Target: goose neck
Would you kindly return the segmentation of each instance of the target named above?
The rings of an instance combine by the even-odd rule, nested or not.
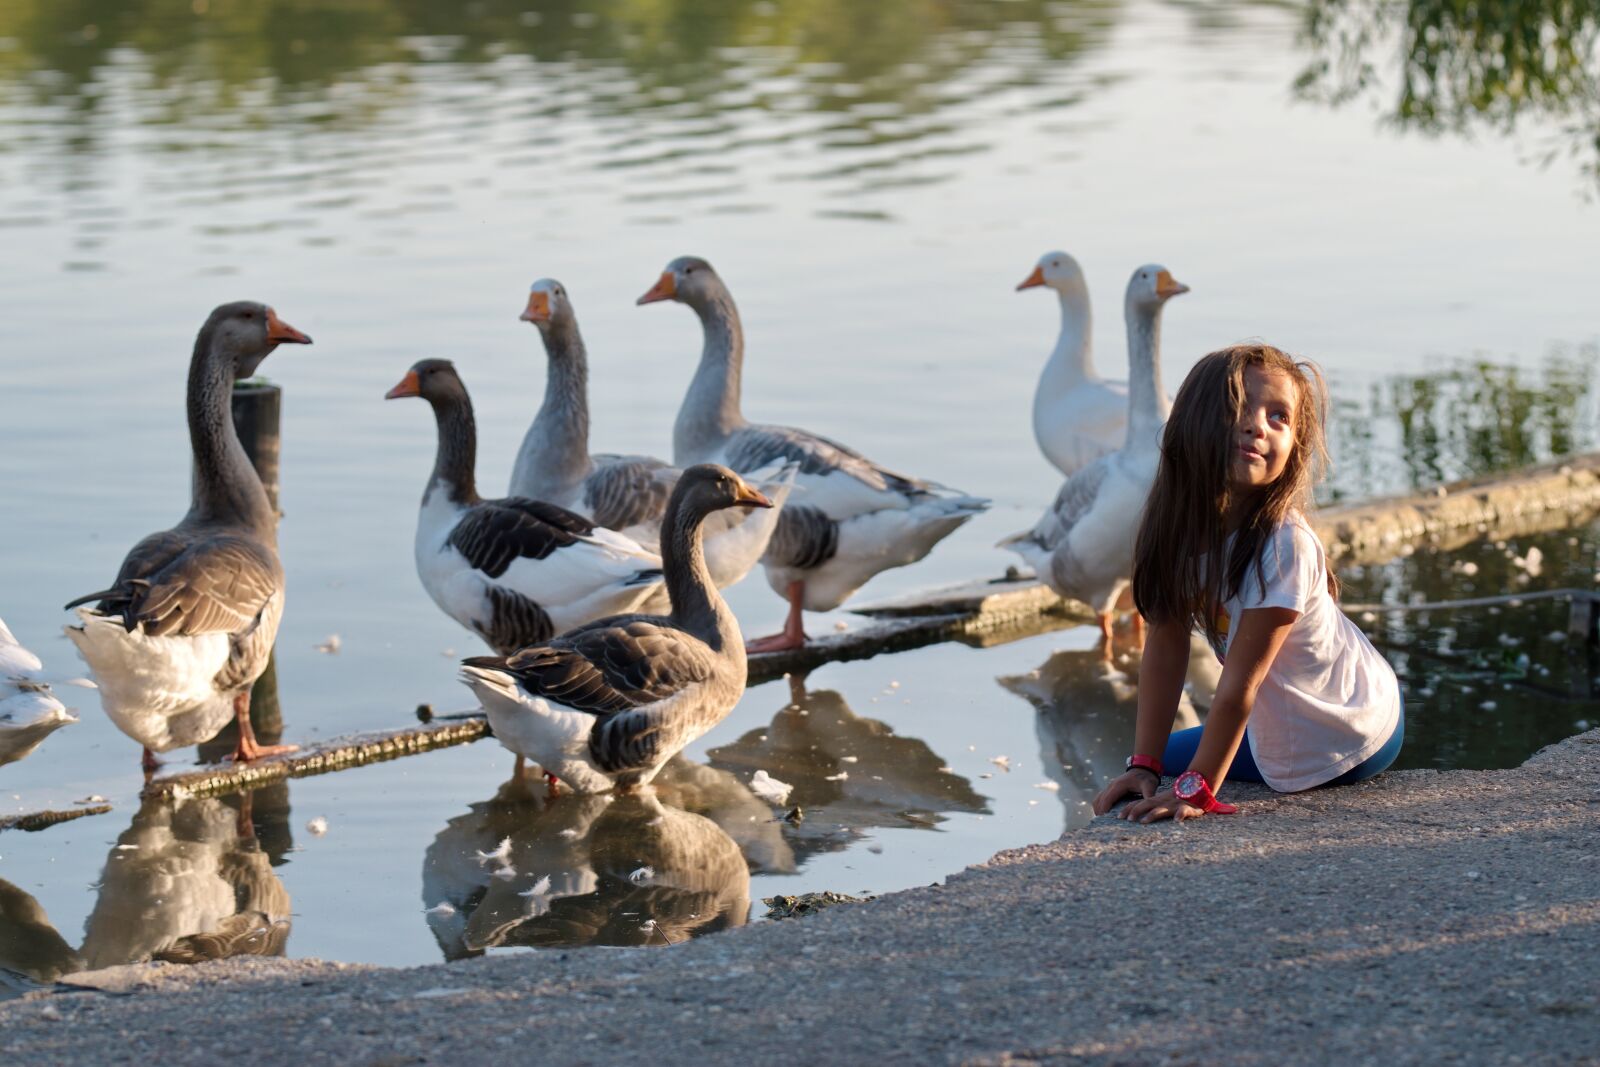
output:
[[[543,401],[523,441],[514,466],[511,486],[513,494],[565,503],[593,469],[588,451],[589,415],[587,404],[587,367],[586,348],[575,321],[563,318],[551,322],[540,332],[547,355],[547,377]]]
[[[1081,278],[1073,280],[1057,291],[1059,300],[1061,323],[1057,343],[1044,369],[1042,385],[1061,390],[1069,389],[1089,381],[1099,380],[1092,363],[1092,314],[1086,285]]]
[[[1132,448],[1138,443],[1154,443],[1164,420],[1163,402],[1165,394],[1161,379],[1160,358],[1161,304],[1151,306],[1130,303],[1126,310],[1129,358],[1129,420],[1125,447]]]
[[[475,485],[475,461],[476,443],[475,422],[470,398],[463,391],[453,392],[428,398],[436,418],[437,430],[436,460],[424,501],[436,486],[445,491],[450,502],[466,507],[481,501]]]
[[[202,333],[193,351],[187,383],[187,418],[193,456],[191,522],[244,525],[269,538],[275,534],[276,518],[264,488],[237,435],[232,415],[233,360],[213,348],[210,333]]]
[[[706,459],[729,435],[746,424],[740,406],[742,365],[744,344],[740,319],[731,295],[721,290],[691,304],[702,324],[704,339],[701,359],[686,395],[674,427],[674,457],[679,466]]]
[[[704,556],[702,527],[707,513],[679,498],[671,500],[663,522],[662,554],[664,575],[671,606],[671,617],[675,625],[707,642],[715,651],[722,652],[729,643],[738,644],[738,627],[711,578]]]

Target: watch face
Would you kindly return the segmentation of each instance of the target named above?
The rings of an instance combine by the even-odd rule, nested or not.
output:
[[[1174,786],[1175,796],[1187,801],[1198,795],[1202,786],[1202,780],[1200,775],[1192,771],[1188,771],[1179,777]]]

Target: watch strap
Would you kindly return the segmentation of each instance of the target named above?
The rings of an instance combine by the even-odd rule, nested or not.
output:
[[[1125,769],[1131,770],[1137,768],[1151,771],[1159,781],[1162,777],[1163,771],[1161,760],[1157,757],[1136,753],[1128,757],[1125,763]]]

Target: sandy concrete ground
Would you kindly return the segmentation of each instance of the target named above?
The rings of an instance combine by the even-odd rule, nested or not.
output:
[[[405,970],[254,958],[193,967],[135,966],[91,976],[104,990],[59,989],[0,1004],[0,1064],[82,1063],[437,1064],[541,1061],[591,1063],[819,1062],[1133,1064],[1600,1063],[1600,729],[1545,750],[1512,772],[1398,772],[1358,786],[1285,797],[1230,787],[1246,814],[1141,828],[1106,819],[1051,844],[1006,853],[935,886],[803,919],[748,927],[664,950],[604,949],[511,956]]]

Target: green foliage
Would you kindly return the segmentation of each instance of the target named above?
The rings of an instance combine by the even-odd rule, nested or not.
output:
[[[1542,146],[1546,160],[1562,154],[1574,155],[1593,178],[1600,182],[1600,0],[1315,0],[1307,11],[1304,39],[1313,56],[1295,84],[1300,95],[1335,105],[1370,96],[1388,99],[1386,118],[1399,127],[1427,132],[1469,133],[1480,127],[1505,136],[1530,120],[1556,131]]]
[[[1510,470],[1581,451],[1596,445],[1596,364],[1600,351],[1590,344],[1573,356],[1555,352],[1536,375],[1517,367],[1481,360],[1458,363],[1428,374],[1396,376],[1374,386],[1366,405],[1342,404],[1333,421],[1336,472],[1341,485],[1381,486],[1383,491],[1412,491],[1446,482]],[[1398,440],[1378,437],[1373,427],[1397,426]]]
[[[135,69],[167,98],[166,121],[256,110],[287,101],[317,102],[335,119],[364,118],[371,108],[404,96],[404,86],[428,63],[466,64],[490,81],[527,67],[500,68],[506,57],[524,57],[538,64],[579,64],[618,71],[617,93],[578,102],[602,112],[640,109],[654,90],[716,108],[718,95],[737,89],[731,77],[743,65],[767,66],[772,76],[792,78],[776,105],[839,112],[864,100],[893,102],[906,113],[933,110],[946,99],[949,82],[976,61],[1018,41],[1052,59],[1069,59],[1105,39],[1119,9],[1118,0],[1094,0],[1063,7],[1040,0],[996,4],[975,0],[573,0],[477,0],[465,6],[425,0],[8,0],[0,5],[0,96],[18,91],[92,112],[103,94],[97,87],[115,72]]]

